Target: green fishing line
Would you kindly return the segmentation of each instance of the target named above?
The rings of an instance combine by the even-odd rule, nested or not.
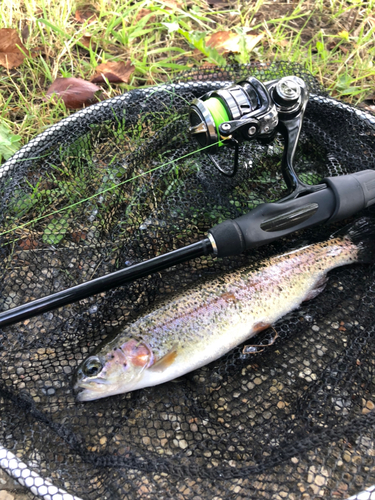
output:
[[[75,203],[62,208],[51,212],[20,225],[13,228],[0,233],[0,237],[16,230],[21,229],[31,224],[60,213],[67,210],[75,207],[92,199],[114,190],[125,184],[162,168],[168,165],[184,159],[190,156],[198,153],[210,147],[210,145],[188,153],[176,159],[171,160],[156,167],[136,175],[117,184],[92,195]]]
[[[218,136],[220,138],[219,126],[224,122],[230,121],[230,118],[226,109],[220,99],[215,97],[210,97],[212,98],[207,99],[204,103],[206,107],[211,114],[215,123],[216,128]],[[219,146],[223,145],[223,141],[219,141]]]

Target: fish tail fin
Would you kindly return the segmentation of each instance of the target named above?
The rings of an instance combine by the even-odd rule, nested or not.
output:
[[[361,217],[353,223],[346,226],[332,235],[334,238],[340,237],[349,239],[357,248],[358,252],[356,260],[362,263],[375,263],[375,217]]]

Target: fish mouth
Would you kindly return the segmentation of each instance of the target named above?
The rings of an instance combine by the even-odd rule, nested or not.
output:
[[[97,399],[104,398],[102,397],[107,397],[108,393],[103,391],[92,389],[93,388],[86,386],[85,388],[84,384],[76,384],[73,388],[73,392],[75,395],[76,401],[80,402],[87,401],[91,401]],[[98,387],[102,388],[104,389],[103,385]]]
[[[102,394],[106,389],[107,384],[105,380],[96,379],[94,389],[92,383],[88,382],[76,382],[73,387],[73,392],[75,395],[77,401],[90,401],[94,399],[98,399],[107,396],[107,393]]]
[[[113,384],[107,380],[99,379],[95,379],[95,381],[77,381],[73,386],[73,392],[75,395],[76,401],[81,402],[90,401],[105,398],[111,396],[128,392],[133,389],[129,387],[125,390],[117,384]],[[133,386],[134,382],[130,385]]]
[[[75,396],[77,402],[85,402],[92,401],[120,394],[125,394],[123,393],[128,392],[121,389],[115,388],[111,390],[104,390],[106,386],[101,386],[103,391],[98,390],[80,386],[74,388]]]
[[[107,396],[105,395],[101,395],[92,391],[89,390],[89,389],[79,388],[78,389],[74,389],[76,401],[79,402],[85,402],[95,400]]]
[[[84,388],[77,382],[73,385],[72,390],[76,400],[78,401],[82,401],[85,396],[84,393],[88,390]]]
[[[76,401],[81,402],[91,401],[108,397],[121,394],[125,394],[134,390],[137,386],[138,379],[133,380],[124,387],[123,385],[110,383],[102,380],[98,383],[92,384],[89,382],[77,382],[73,387],[73,391],[75,395]]]

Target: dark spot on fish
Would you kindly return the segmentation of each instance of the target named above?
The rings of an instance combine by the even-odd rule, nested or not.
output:
[[[127,365],[126,361],[124,364],[123,362],[123,366],[127,366]]]

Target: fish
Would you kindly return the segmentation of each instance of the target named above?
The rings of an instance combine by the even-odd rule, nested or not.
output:
[[[293,250],[235,270],[198,283],[157,304],[147,312],[123,327],[113,338],[100,344],[80,365],[75,374],[74,389],[78,402],[90,401],[157,385],[176,379],[217,359],[256,334],[272,325],[288,313],[299,307],[303,301],[314,299],[325,288],[328,271],[340,266],[356,263],[369,263],[375,261],[375,226],[372,218],[362,217],[351,225],[333,234],[329,239]]]

